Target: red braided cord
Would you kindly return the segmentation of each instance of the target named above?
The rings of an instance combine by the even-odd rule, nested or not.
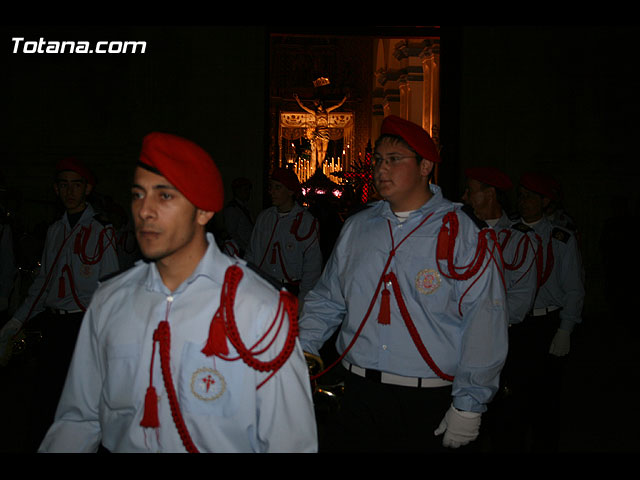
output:
[[[279,222],[279,217],[276,217],[276,221],[275,223],[268,242],[266,247],[262,258],[259,264],[258,263],[258,268],[261,268],[269,251],[269,247],[271,244],[271,242],[276,231],[276,228]]]
[[[62,270],[61,274],[67,273],[69,280],[70,287],[72,295],[78,307],[84,312],[86,311],[86,307],[82,304],[77,294],[74,281],[72,272],[70,266],[66,263]]]
[[[297,298],[285,290],[280,291],[280,298],[276,315],[272,323],[264,334],[251,348],[247,348],[242,340],[238,330],[233,309],[237,287],[243,275],[242,269],[235,264],[226,270],[223,290],[219,312],[222,316],[226,335],[240,356],[233,358],[218,353],[214,354],[223,360],[232,361],[241,358],[249,367],[262,372],[272,372],[268,379],[279,370],[289,358],[295,347],[295,342],[299,332],[297,318]],[[282,350],[272,361],[262,361],[257,359],[256,355],[264,352],[272,345],[284,323],[285,315],[289,318],[289,330]],[[273,330],[276,327],[276,331],[271,340],[261,351],[256,349]],[[262,386],[263,382],[257,387]]]
[[[308,233],[304,236],[299,236],[298,232],[302,222],[304,212],[299,212],[293,222],[290,231],[295,237],[299,241],[303,241],[311,237],[317,227],[317,219],[313,219],[311,227]]]
[[[554,256],[552,246],[552,239],[550,236],[547,246],[547,254],[546,263],[543,271],[542,267],[543,255],[544,250],[541,236],[537,236],[539,244],[538,253],[539,259],[538,266],[539,272],[538,276],[539,280],[539,284],[538,288],[542,287],[545,284],[549,277],[553,268],[554,262]]]
[[[474,258],[469,265],[458,267],[455,266],[453,258],[454,257],[455,241],[457,237],[459,226],[457,216],[454,212],[450,212],[445,215],[441,229],[441,233],[447,234],[448,247],[447,250],[447,259],[448,273],[444,272],[440,266],[440,262],[437,262],[440,273],[449,278],[457,280],[467,280],[476,274],[484,262],[484,257],[486,250],[486,240],[481,231],[478,236],[479,243]],[[461,270],[466,269],[464,273],[457,273],[456,270]],[[447,222],[450,226],[451,230],[449,231],[446,226]],[[441,237],[439,235],[439,242]]]
[[[94,253],[92,257],[88,257],[86,251],[88,241],[91,231],[91,226],[88,228],[83,227],[76,237],[76,242],[79,243],[77,252],[81,259],[82,263],[89,265],[93,265],[101,261],[105,251],[111,246],[116,250],[116,242],[113,240],[115,233],[107,237],[108,241],[105,248],[103,239],[106,234],[114,231],[113,227],[106,227],[101,230],[96,245],[94,249]]]
[[[161,368],[165,386],[167,393],[172,414],[173,419],[184,446],[189,453],[198,453],[198,450],[191,438],[181,413],[172,379],[170,368],[170,326],[167,320],[160,322],[154,334],[154,341],[158,341],[160,345],[160,352]]]
[[[34,301],[31,306],[24,320],[23,327],[29,319],[32,312],[39,300],[42,295],[45,291],[51,279],[51,277],[54,272],[54,268],[59,259],[60,256],[66,243],[72,235],[77,226],[77,224],[66,237],[64,237],[61,245],[53,261],[45,279],[45,281]]]
[[[441,378],[446,380],[453,381],[454,377],[443,372],[439,368],[435,363],[430,355],[421,339],[416,327],[411,318],[403,298],[395,273],[391,272],[385,276],[391,283],[399,310],[412,339],[418,350],[421,355],[430,368]]]

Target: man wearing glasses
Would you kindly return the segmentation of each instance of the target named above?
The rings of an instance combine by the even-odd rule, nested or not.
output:
[[[309,354],[318,355],[320,347],[339,328],[336,344],[339,363],[346,369],[344,391],[335,438],[327,434],[327,445],[321,438],[320,451],[329,447],[345,451],[434,451],[465,446],[478,437],[481,416],[498,388],[499,375],[507,353],[507,313],[500,261],[496,246],[460,207],[444,198],[439,187],[430,183],[430,176],[440,157],[431,137],[419,126],[395,116],[387,116],[374,150],[374,183],[382,199],[347,220],[320,279],[305,301],[300,323],[302,347]]]

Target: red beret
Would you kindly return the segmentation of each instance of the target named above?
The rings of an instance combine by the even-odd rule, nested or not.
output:
[[[560,186],[556,180],[545,174],[534,172],[527,172],[522,175],[520,181],[521,186],[556,201],[560,199]]]
[[[277,181],[281,183],[287,188],[296,194],[300,193],[301,185],[297,176],[293,170],[285,168],[277,168],[271,175],[271,180]]]
[[[139,162],[156,170],[170,182],[196,207],[203,210],[217,212],[222,209],[224,198],[224,188],[220,172],[209,154],[190,140],[171,134],[153,132],[144,137]]]
[[[435,144],[429,134],[421,127],[414,123],[394,115],[390,115],[384,118],[381,128],[381,135],[389,134],[399,136],[404,140],[423,158],[435,163],[440,163],[441,160]]]
[[[67,157],[59,161],[56,166],[56,172],[67,171],[72,171],[78,174],[82,177],[87,180],[88,184],[95,186],[96,182],[95,178],[86,166],[79,160],[73,157]]]
[[[493,167],[476,167],[472,168],[465,169],[465,175],[469,178],[473,179],[502,190],[507,190],[511,189],[513,185],[512,182],[508,176],[498,169]]]

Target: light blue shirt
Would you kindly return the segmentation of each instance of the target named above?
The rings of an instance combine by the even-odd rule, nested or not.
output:
[[[119,271],[115,234],[112,225],[103,225],[94,218],[96,213],[91,205],[87,206],[73,229],[69,223],[66,213],[48,228],[39,272],[30,287],[26,298],[13,316],[22,322],[33,317],[48,307],[70,311],[86,309],[94,292],[98,286],[99,279]]]
[[[299,292],[298,297],[301,303],[310,289],[314,286],[322,271],[322,255],[319,242],[319,227],[318,223],[310,212],[295,202],[291,211],[285,214],[279,214],[275,205],[260,212],[256,221],[245,257],[248,262],[253,264],[275,281],[285,283],[299,282]],[[294,225],[299,215],[303,216],[297,230]]]
[[[469,280],[453,280],[439,273],[436,256],[437,240],[444,215],[456,209],[460,229],[455,244],[455,264],[460,267],[470,264],[475,256],[478,242],[478,229],[467,215],[459,210],[460,206],[443,198],[439,187],[430,185],[434,196],[403,223],[394,215],[387,202],[381,201],[347,219],[320,279],[305,301],[300,324],[302,349],[315,354],[336,329],[340,328],[336,346],[339,353],[344,352],[366,315],[392,246],[390,224],[395,246],[428,215],[433,215],[401,245],[391,260],[389,270],[396,275],[409,313],[426,348],[440,370],[455,377],[452,386],[453,403],[456,408],[468,411],[483,412],[498,387],[499,375],[507,353],[507,307],[505,303],[505,289],[499,274],[500,265],[485,258],[488,267]],[[370,315],[359,336],[344,359],[358,366],[410,377],[437,378],[420,354],[409,333],[392,293],[390,303],[391,320],[389,325],[377,323],[377,317],[380,306],[380,295],[375,299]]]
[[[547,245],[551,239],[554,259],[553,268],[547,280],[541,287],[535,300],[535,309],[553,306],[560,307],[560,328],[567,331],[571,332],[577,323],[581,323],[585,292],[582,276],[582,268],[581,257],[575,236],[571,231],[552,224],[547,217],[543,217],[541,220],[531,226],[542,240],[544,256],[543,264],[545,269],[547,262]]]
[[[293,353],[279,370],[258,389],[256,388],[272,372],[259,372],[240,360],[226,361],[216,357],[206,357],[201,351],[207,340],[212,318],[218,307],[226,269],[234,263],[240,265],[244,273],[238,287],[234,310],[238,331],[243,342],[249,349],[263,337],[276,316],[279,299],[277,291],[239,261],[233,260],[219,251],[212,235],[207,234],[208,250],[191,276],[171,293],[163,283],[154,263],[139,262],[129,270],[102,284],[96,292],[83,321],[76,348],[54,421],[39,449],[44,452],[94,452],[101,443],[111,452],[184,452],[185,448],[174,424],[162,376],[158,351],[153,355],[153,334],[160,321],[165,320],[169,305],[168,321],[171,327],[171,370],[181,412],[193,442],[200,452],[313,452],[317,450],[317,436],[308,369],[297,339]],[[158,411],[160,426],[156,429],[140,427],[146,390],[149,385],[152,355],[154,357],[153,384],[159,396]],[[273,344],[257,357],[263,361],[272,360],[281,352],[288,329],[286,320],[284,326],[271,332]],[[228,358],[239,358],[230,341]]]
[[[537,288],[537,266],[535,260],[535,254],[537,247],[537,243],[534,231],[523,225],[522,229],[516,227],[513,221],[504,213],[492,227],[496,232],[499,243],[503,244],[503,257],[506,265],[513,265],[514,269],[505,268],[504,272],[507,291],[507,300],[509,315],[509,324],[521,323],[533,307]]]

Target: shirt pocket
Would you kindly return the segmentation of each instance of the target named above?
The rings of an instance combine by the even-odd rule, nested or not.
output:
[[[103,389],[105,400],[110,409],[114,410],[131,409],[135,402],[134,396],[136,390],[131,386],[139,383],[136,378],[140,361],[141,346],[138,344],[122,344],[108,347],[106,352],[107,358],[106,365],[105,386]]]
[[[249,392],[244,393],[249,382],[255,390],[255,383],[246,381],[246,370],[241,360],[231,362],[207,357],[200,351],[202,347],[191,342],[186,342],[182,354],[178,392],[181,407],[185,413],[197,415],[205,415],[231,417],[235,414],[243,399]]]

